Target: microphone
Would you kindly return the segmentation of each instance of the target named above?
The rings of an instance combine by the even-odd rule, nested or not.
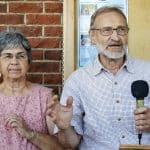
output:
[[[131,86],[131,92],[134,98],[135,96],[136,100],[136,108],[139,108],[144,106],[144,98],[147,97],[147,96],[149,92],[149,87],[147,82],[143,80],[136,80],[138,81],[134,81]],[[139,144],[141,144],[142,134],[141,130],[140,132],[139,130],[138,133]]]

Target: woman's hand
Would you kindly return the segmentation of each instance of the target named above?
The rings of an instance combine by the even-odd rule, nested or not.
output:
[[[16,114],[12,114],[8,115],[6,119],[6,124],[4,125],[8,128],[12,128],[16,130],[19,134],[21,136],[25,138],[30,139],[32,137],[33,133],[33,131],[31,130],[23,119],[23,118],[19,116]]]

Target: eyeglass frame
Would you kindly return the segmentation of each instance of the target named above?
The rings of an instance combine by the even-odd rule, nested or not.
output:
[[[116,28],[111,27],[107,26],[109,27],[96,28],[92,28],[89,30],[95,30],[100,31],[100,34],[104,36],[108,36],[112,35],[114,30],[117,32],[117,35],[123,36],[128,34],[129,28],[126,26],[120,26]],[[106,29],[107,28],[111,29],[110,32],[111,30],[110,34],[103,34],[102,29]],[[120,34],[118,31],[120,30],[118,29],[124,29],[122,28],[126,29],[126,32],[124,34]]]

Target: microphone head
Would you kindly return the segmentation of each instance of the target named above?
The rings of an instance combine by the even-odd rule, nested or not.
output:
[[[145,96],[146,98],[149,92],[149,87],[147,82],[143,80],[136,80],[138,81],[134,81],[131,86],[131,92],[134,97],[136,97],[136,99],[144,99]]]

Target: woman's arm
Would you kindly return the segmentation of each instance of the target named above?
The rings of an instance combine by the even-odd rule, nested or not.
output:
[[[13,128],[18,132],[20,136],[26,138],[36,146],[42,150],[64,150],[64,149],[59,142],[58,143],[57,137],[53,136],[55,135],[51,135],[40,133],[39,133],[30,129],[26,123],[21,117],[16,115],[17,114],[11,114],[11,116],[10,114],[6,120],[6,126],[12,128]]]
[[[58,141],[57,137],[53,136],[55,135],[50,135],[39,133],[33,131],[32,130],[27,138],[30,142],[31,142],[36,146],[42,150],[64,150],[64,149],[60,143]]]

